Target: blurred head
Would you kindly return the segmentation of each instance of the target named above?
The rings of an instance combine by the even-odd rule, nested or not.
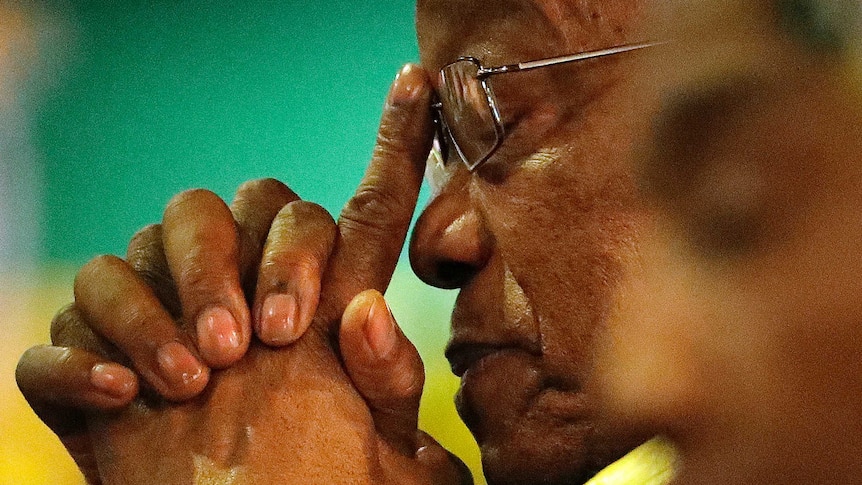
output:
[[[627,296],[611,319],[613,339],[599,367],[614,417],[636,428],[667,434],[678,445],[683,459],[678,484],[757,483],[856,483],[862,480],[862,332],[862,258],[862,83],[853,71],[854,17],[861,13],[859,2],[712,0],[666,2],[664,35],[677,39],[671,48],[643,56],[647,89],[641,95],[661,100],[659,114],[635,169],[656,219],[655,231],[641,236],[642,265],[622,287]]]
[[[647,218],[638,201],[628,161],[639,119],[627,83],[639,52],[489,78],[508,134],[503,144],[485,164],[472,173],[455,159],[416,225],[410,251],[413,268],[422,280],[437,287],[461,289],[452,318],[452,338],[446,354],[463,381],[457,400],[458,410],[480,445],[486,477],[493,483],[578,483],[640,442],[637,437],[618,435],[593,417],[594,397],[584,390],[593,373],[594,343],[603,330],[619,283],[626,274],[640,228]],[[634,29],[642,14],[641,1],[471,0],[419,0],[417,11],[417,27],[422,65],[433,74],[461,56],[473,56],[489,67],[608,47],[644,40]]]

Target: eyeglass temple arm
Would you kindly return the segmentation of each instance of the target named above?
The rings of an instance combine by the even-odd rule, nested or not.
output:
[[[665,44],[667,42],[645,42],[641,43],[629,44],[610,48],[580,53],[557,57],[524,62],[496,67],[485,68],[483,67],[478,71],[478,76],[482,78],[492,75],[510,72],[515,72],[527,70],[559,64],[607,56]]]

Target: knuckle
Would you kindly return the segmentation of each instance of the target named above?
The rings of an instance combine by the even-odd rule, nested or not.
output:
[[[50,326],[50,337],[52,344],[56,345],[60,342],[66,341],[68,332],[73,328],[78,326],[82,323],[80,315],[75,307],[74,303],[70,303],[57,312],[52,319]]]
[[[325,208],[318,204],[310,201],[299,200],[286,205],[281,211],[279,216],[292,218],[303,221],[313,221],[333,225],[335,224],[331,214]]]
[[[51,325],[51,341],[52,345],[63,347],[73,347],[81,349],[119,361],[115,347],[104,337],[96,333],[74,304],[70,304],[58,312],[52,320]]]
[[[270,286],[276,286],[281,287],[288,281],[319,280],[322,272],[323,264],[317,256],[313,253],[302,251],[287,253],[275,253],[268,256],[262,267],[262,273],[267,280],[269,280]]]
[[[150,224],[142,228],[135,233],[130,240],[129,247],[148,247],[154,245],[155,241],[161,242],[162,234],[162,229],[161,224],[153,223],[155,224]]]
[[[367,184],[359,189],[356,193],[348,202],[341,214],[341,220],[348,229],[364,228],[378,235],[389,232],[402,223],[401,219],[405,213],[409,212],[405,206],[405,202],[397,195],[381,189],[373,184]]]
[[[416,372],[412,369],[398,372],[392,378],[390,390],[391,398],[401,401],[405,400],[418,399],[422,392],[424,385],[424,374],[421,372]]]
[[[160,225],[154,224],[143,229],[134,235],[129,244],[127,251],[127,259],[129,263],[135,270],[140,272],[155,271],[165,271],[167,266],[162,239],[162,229]]]
[[[197,207],[201,205],[216,203],[217,204],[224,204],[223,200],[215,193],[206,189],[198,188],[184,191],[171,198],[167,205],[164,215],[164,219],[169,219],[177,214],[182,213],[189,207]]]
[[[327,248],[335,238],[337,227],[332,215],[324,208],[317,204],[305,201],[295,201],[282,208],[274,221],[267,239],[269,245],[276,248],[289,249],[290,242],[297,239],[297,234],[310,235],[314,238],[310,241],[304,238],[299,239],[305,242],[312,242],[311,246],[317,246],[322,242]]]
[[[294,192],[284,183],[274,178],[262,178],[244,182],[239,186],[236,192],[238,196],[253,194],[258,194],[266,196],[279,195],[287,197],[291,196],[295,196]]]
[[[121,266],[125,265],[125,261],[118,257],[113,255],[101,255],[93,258],[82,266],[76,275],[74,285],[76,290],[95,281],[98,281],[104,274],[111,273],[118,271]]]
[[[206,260],[196,255],[190,255],[187,259],[180,272],[177,276],[181,286],[191,288],[198,292],[204,292],[214,289],[219,285],[216,285],[217,278],[211,274],[199,263]]]
[[[397,128],[392,128],[387,125],[382,125],[380,130],[377,136],[377,140],[373,152],[373,157],[384,159],[407,158],[411,155],[410,145],[405,138],[405,134],[399,132]]]

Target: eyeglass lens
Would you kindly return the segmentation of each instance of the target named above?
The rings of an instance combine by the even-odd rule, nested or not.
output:
[[[499,141],[499,135],[496,121],[488,99],[488,94],[485,87],[477,77],[479,66],[470,60],[460,60],[441,69],[441,89],[439,93],[442,116],[452,142],[469,167],[472,168],[487,157],[496,147]]]

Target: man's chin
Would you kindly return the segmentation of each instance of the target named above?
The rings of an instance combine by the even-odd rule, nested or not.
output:
[[[481,437],[477,440],[481,451],[484,472],[489,484],[497,485],[520,484],[583,484],[605,468],[618,460],[650,438],[642,433],[629,435],[604,426],[588,418],[567,421],[546,413],[529,413],[523,416],[512,416],[508,419],[495,423],[483,422]]]
[[[613,452],[590,450],[583,436],[572,436],[567,433],[556,433],[552,430],[547,430],[538,437],[530,433],[531,437],[521,436],[498,442],[491,441],[480,444],[484,473],[489,485],[530,484],[581,484],[586,482],[605,467],[625,455],[633,446]]]

